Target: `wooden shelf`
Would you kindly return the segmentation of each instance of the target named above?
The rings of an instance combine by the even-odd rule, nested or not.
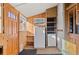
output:
[[[27,42],[33,42],[35,40],[31,39],[28,39]]]
[[[30,48],[34,48],[34,46],[28,46],[24,47],[29,49]]]
[[[27,45],[30,46],[34,46],[34,42],[27,42]]]
[[[57,23],[55,22],[46,22],[49,23]]]

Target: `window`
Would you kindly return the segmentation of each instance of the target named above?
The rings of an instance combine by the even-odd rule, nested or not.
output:
[[[76,25],[76,13],[74,8],[68,11],[70,12],[68,13],[69,15],[68,19],[69,17],[69,32],[72,33],[76,33],[77,32],[76,29],[77,28]]]
[[[76,23],[76,33],[79,34],[79,12],[77,12],[77,16]]]
[[[12,20],[16,20],[16,15],[13,13],[9,11],[8,13],[8,17],[12,19]]]
[[[73,15],[70,15],[70,21],[69,19],[70,23],[70,31],[69,29],[70,33],[73,33]]]

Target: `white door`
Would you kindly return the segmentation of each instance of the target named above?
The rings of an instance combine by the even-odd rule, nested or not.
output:
[[[35,26],[35,30],[34,43],[34,48],[45,48],[45,27],[43,27]]]

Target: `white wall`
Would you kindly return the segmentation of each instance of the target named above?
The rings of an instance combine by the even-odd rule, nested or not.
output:
[[[20,53],[24,48],[24,47],[26,44],[26,39],[27,41],[26,37],[27,33],[26,35],[26,25],[27,21],[26,17],[21,14],[20,15],[19,27],[19,43]]]
[[[64,35],[65,31],[64,33],[65,28],[65,24],[64,13],[64,4],[60,3],[58,4],[57,15],[57,29],[60,30],[64,30],[62,31],[57,31],[57,37],[58,43],[57,41],[58,45],[58,47],[61,51],[64,47]]]
[[[57,3],[11,3],[11,5],[12,5],[24,15],[27,17],[39,14],[40,13],[45,12],[46,9],[53,7],[57,5]]]

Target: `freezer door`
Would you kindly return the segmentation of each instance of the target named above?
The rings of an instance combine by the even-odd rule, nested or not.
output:
[[[56,34],[48,34],[48,46],[56,46]]]
[[[34,48],[45,48],[45,27],[43,27],[35,26],[35,30],[34,41]]]

